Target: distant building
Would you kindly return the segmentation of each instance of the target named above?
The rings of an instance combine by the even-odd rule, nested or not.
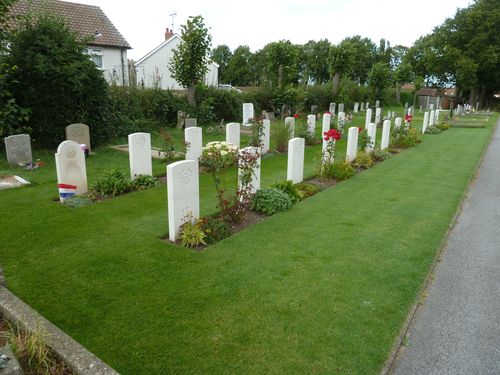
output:
[[[170,89],[179,90],[184,89],[176,80],[172,78],[169,63],[173,56],[173,51],[179,44],[182,40],[180,36],[175,34],[167,27],[165,35],[165,40],[158,46],[136,62],[135,66],[138,85],[149,88],[156,87],[166,89]],[[205,83],[209,86],[218,86],[218,71],[219,65],[214,62],[210,61],[208,67],[208,71],[205,77]]]
[[[115,27],[105,14],[100,7],[57,0],[18,0],[12,7],[10,11],[11,15],[20,15],[25,14],[31,11],[47,11],[64,19],[69,28],[81,37],[91,36],[93,40],[84,51],[102,72],[107,81],[119,85],[128,85],[128,71],[127,50],[132,48],[125,39]]]

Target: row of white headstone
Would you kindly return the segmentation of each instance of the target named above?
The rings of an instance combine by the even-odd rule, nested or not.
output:
[[[426,112],[424,113],[424,117],[422,129],[422,134],[424,134],[427,129],[428,128],[439,124],[439,120],[440,110],[438,109],[436,110],[431,110],[430,112]]]

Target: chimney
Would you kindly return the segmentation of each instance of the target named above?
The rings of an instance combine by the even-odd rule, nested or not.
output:
[[[172,29],[166,28],[165,36],[165,40],[169,40],[174,34]]]

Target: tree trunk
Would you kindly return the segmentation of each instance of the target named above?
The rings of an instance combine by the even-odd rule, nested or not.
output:
[[[278,68],[278,87],[281,87],[283,79],[283,66],[281,63]]]
[[[398,85],[396,85],[396,100],[399,105],[400,102],[400,95],[401,91],[401,87],[398,83]]]
[[[487,95],[487,90],[485,85],[484,84],[481,88],[481,91],[479,99],[479,108],[484,108],[485,106],[486,99]]]
[[[472,87],[469,97],[469,103],[471,106],[475,106],[477,94],[477,91],[475,87],[473,89]]]
[[[191,86],[187,88],[187,99],[190,106],[196,107],[196,106],[195,87],[193,86]]]
[[[336,96],[338,92],[338,88],[340,79],[340,72],[336,72],[333,78],[332,89],[332,94],[334,97]]]

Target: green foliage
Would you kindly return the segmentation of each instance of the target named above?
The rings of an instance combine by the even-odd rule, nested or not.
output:
[[[205,24],[202,16],[190,16],[186,24],[181,26],[182,31],[181,34],[182,41],[173,52],[173,56],[169,64],[172,75],[172,77],[184,87],[188,89],[188,100],[191,105],[196,106],[194,94],[195,85],[203,83],[205,75],[208,71],[208,56],[210,51],[211,41],[211,37]]]
[[[317,185],[306,182],[302,182],[300,183],[295,185],[299,192],[301,199],[302,200],[316,194],[320,191],[320,189]]]
[[[133,190],[144,190],[156,187],[160,185],[161,184],[158,178],[153,176],[145,175],[138,175],[132,182],[132,186]]]
[[[450,126],[450,125],[446,123],[441,123],[443,124],[436,125],[436,127],[443,131],[449,130]]]
[[[227,69],[223,82],[221,77],[221,82],[228,83],[237,86],[247,86],[254,82],[254,75],[255,75],[252,62],[254,56],[247,45],[241,45],[235,49],[227,64]]]
[[[425,131],[426,134],[432,134],[430,135],[439,134],[443,131],[438,127],[436,126],[430,126],[432,127],[428,127]]]
[[[282,121],[279,121],[272,124],[271,132],[271,136],[275,143],[275,148],[277,152],[283,153],[287,151],[288,147],[288,142],[291,137],[291,133],[292,129]]]
[[[391,153],[385,150],[381,150],[380,148],[376,148],[371,152],[371,156],[374,161],[382,161],[387,159],[391,157],[392,155]]]
[[[369,74],[368,81],[370,86],[374,88],[376,97],[379,97],[383,89],[387,87],[391,84],[392,80],[392,72],[389,65],[383,62],[379,62],[373,66]]]
[[[109,196],[113,197],[121,195],[131,191],[132,187],[132,184],[130,180],[121,170],[113,169],[102,176],[98,177],[94,185],[91,186],[90,189],[93,193],[103,196]]]
[[[301,200],[301,196],[299,192],[299,190],[294,183],[290,180],[285,180],[283,181],[274,183],[269,187],[272,188],[277,189],[287,194],[290,199],[292,204],[294,204]]]
[[[317,41],[309,40],[302,48],[302,52],[301,54],[304,67],[303,83],[307,84],[311,80],[317,85],[327,84],[330,78],[330,73],[327,64],[324,64],[324,57],[329,55],[331,47],[331,43],[326,39]]]
[[[295,84],[298,82],[299,68],[299,56],[300,50],[298,46],[293,44],[288,40],[279,40],[281,41],[268,43],[261,51],[263,69],[262,70],[262,75],[265,79],[264,83],[273,87],[283,87],[290,84]]]
[[[164,153],[165,157],[165,161],[170,161],[174,158],[176,153],[174,140],[171,133],[164,129],[160,129],[160,133],[159,133],[162,145],[160,150]],[[189,147],[189,144],[185,146]]]
[[[19,27],[9,37],[10,45],[9,52],[5,57],[6,65],[18,67],[11,72],[8,89],[21,107],[30,108],[32,113],[28,125],[31,129],[32,139],[40,146],[54,146],[64,139],[64,129],[69,123],[86,122],[91,126],[91,133],[100,134],[109,123],[105,121],[109,115],[105,113],[107,98],[107,84],[102,75],[93,62],[83,52],[85,45],[79,41],[75,33],[71,32],[61,19],[56,18],[46,13],[26,17],[19,21]]]
[[[373,164],[373,160],[371,157],[371,155],[366,153],[362,151],[358,151],[356,155],[356,159],[352,162],[352,164],[355,168],[366,169],[370,168]]]
[[[219,45],[211,51],[210,58],[219,65],[218,74],[219,82],[226,83],[230,82],[228,79],[228,65],[233,55],[230,49],[227,45]]]
[[[358,133],[358,150],[363,151],[364,153],[364,151],[369,144],[370,142],[370,136],[369,138],[367,129],[363,129],[362,131]]]
[[[417,145],[420,141],[418,133],[415,128],[409,127],[404,125],[394,129],[391,142],[391,147],[396,148],[404,148],[402,149],[413,147]]]
[[[201,104],[202,107],[208,108],[209,113],[203,113],[198,109],[196,116],[199,122],[206,124],[216,122],[218,123],[222,120],[226,122],[236,121],[240,121],[241,115],[241,111],[243,100],[242,94],[235,91],[227,90],[223,90],[212,87],[198,85],[196,91],[196,96],[197,102]]]
[[[209,216],[204,216],[206,217],[200,218],[200,222],[201,230],[206,234],[205,241],[209,244],[216,243],[230,236],[231,234],[231,229],[228,223],[225,222],[222,218]]]
[[[202,245],[206,245],[205,239],[206,235],[203,231],[199,220],[195,221],[188,220],[182,225],[180,230],[179,237],[182,246],[190,248],[196,248]]]
[[[354,176],[355,175],[355,171],[354,169],[349,163],[345,162],[341,162],[339,163],[334,163],[331,168],[330,174],[332,178],[336,179],[338,181],[342,181],[350,178]]]
[[[286,211],[292,206],[292,202],[289,196],[281,190],[273,188],[259,189],[254,196],[252,202],[252,207],[255,211],[263,213],[267,215],[272,215],[278,212]]]

